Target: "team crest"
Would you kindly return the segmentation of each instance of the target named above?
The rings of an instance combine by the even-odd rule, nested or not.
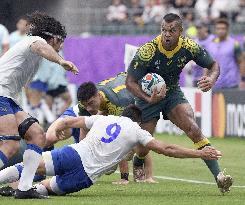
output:
[[[139,48],[138,54],[140,59],[143,61],[150,61],[153,57],[155,53],[156,49],[156,48],[153,43],[146,43],[146,44]]]

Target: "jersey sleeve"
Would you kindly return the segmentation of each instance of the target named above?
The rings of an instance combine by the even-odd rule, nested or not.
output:
[[[186,47],[191,54],[192,56],[192,60],[194,60],[196,64],[204,68],[210,69],[214,62],[214,60],[211,56],[204,48],[199,45],[194,41],[191,39],[187,38],[186,37],[185,42]]]
[[[29,36],[31,37],[27,37],[29,38],[28,41],[29,46],[33,45],[31,44],[37,41],[42,41],[42,42],[47,44],[47,41],[44,39],[38,36]]]
[[[128,74],[133,76],[136,80],[140,80],[142,78],[148,73],[147,69],[149,65],[155,54],[156,50],[154,43],[149,42],[140,47],[137,51],[133,59],[130,64],[127,73],[128,71]]]
[[[154,139],[151,134],[147,131],[140,128],[138,128],[136,132],[137,138],[139,143],[145,146],[152,140]]]
[[[87,129],[91,129],[95,121],[101,117],[103,116],[99,115],[94,115],[92,116],[85,116],[85,124]]]

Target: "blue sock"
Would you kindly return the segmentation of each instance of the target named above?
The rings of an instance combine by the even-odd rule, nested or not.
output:
[[[1,151],[0,152],[0,169],[4,167],[7,163],[8,161],[8,159],[5,154]]]
[[[21,175],[23,168],[23,164],[21,163],[16,164],[14,165],[17,169],[19,173],[19,177],[20,179]]]

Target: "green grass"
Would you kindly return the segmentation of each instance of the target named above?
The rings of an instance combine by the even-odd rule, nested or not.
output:
[[[169,205],[194,205],[198,204],[203,205],[231,205],[245,204],[245,188],[238,188],[234,187],[230,193],[222,196],[216,186],[217,185],[196,184],[184,182],[158,179],[159,184],[137,184],[132,181],[132,176],[130,176],[131,183],[127,186],[113,185],[110,182],[118,179],[119,175],[117,174],[111,174],[113,175],[103,177],[93,186],[87,190],[83,190],[77,193],[71,194],[64,197],[52,197],[47,200],[19,200],[17,201],[11,198],[1,197],[0,205],[45,205],[53,204],[52,205],[62,204],[73,205],[77,204],[81,205],[84,204],[88,205],[92,204],[97,205],[125,205],[129,204],[152,205],[164,204]],[[214,182],[213,178],[209,171],[203,162],[198,159],[175,159],[166,157],[162,155],[153,154],[154,164],[154,175],[197,180],[201,181]],[[223,157],[219,160],[221,168],[227,168],[227,172],[234,177],[235,181],[234,185],[245,185],[245,165],[244,161],[245,139],[234,138],[220,139],[216,139],[212,138],[210,141],[216,148],[222,151]],[[186,136],[179,136],[157,135],[158,138],[167,142],[181,145],[192,148],[192,143]]]

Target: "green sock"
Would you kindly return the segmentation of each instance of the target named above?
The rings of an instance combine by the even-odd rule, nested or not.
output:
[[[213,175],[216,181],[217,181],[217,177],[220,171],[219,165],[217,160],[203,160]],[[206,146],[211,146],[211,144],[208,144],[203,147],[199,149],[201,149],[205,147]]]
[[[135,166],[139,167],[144,165],[144,157],[143,159],[141,158],[140,158],[135,154],[133,158],[133,162],[134,166]]]

